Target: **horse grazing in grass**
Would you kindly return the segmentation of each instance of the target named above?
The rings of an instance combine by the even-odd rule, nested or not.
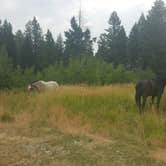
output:
[[[50,89],[54,89],[58,87],[59,86],[57,82],[55,81],[48,81],[48,82],[40,80],[41,81],[35,81],[31,83],[28,85],[28,89],[29,91],[34,90],[40,91]]]
[[[146,101],[148,96],[151,96],[152,102],[152,104],[154,104],[155,96],[157,99],[157,109],[159,109],[159,108],[161,97],[164,91],[164,88],[166,84],[166,76],[165,78],[161,77],[157,77],[157,78],[150,80],[144,80],[140,81],[137,83],[135,88],[136,90],[135,98],[137,106],[138,106],[140,111],[142,110],[143,111],[145,107]],[[143,98],[143,100],[141,103],[141,98]]]

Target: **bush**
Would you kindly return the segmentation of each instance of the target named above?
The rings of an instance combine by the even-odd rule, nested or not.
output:
[[[13,84],[11,76],[12,74],[12,68],[13,68],[11,59],[8,56],[8,55],[7,51],[5,47],[1,47],[0,50],[0,89],[5,88],[11,88],[12,84]]]
[[[14,121],[14,117],[12,116],[8,113],[3,113],[5,114],[2,114],[0,118],[1,122],[13,122]]]
[[[33,67],[22,70],[19,66],[14,69],[13,71],[13,67],[11,63],[11,60],[9,59],[4,49],[0,53],[0,88],[24,87],[31,82],[37,80],[43,80],[47,81],[52,80],[56,81],[61,84],[83,84],[81,83],[92,85],[100,85],[116,83],[128,83],[135,82],[141,79],[147,79],[152,78],[154,77],[154,73],[150,71],[135,71],[137,72],[126,70],[126,68],[122,65],[120,65],[116,67],[113,67],[113,65],[102,61],[97,60],[95,57],[86,57],[81,60],[81,61],[77,59],[71,59],[69,64],[66,66],[62,65],[64,64],[57,64],[48,66],[50,67],[45,68],[41,71],[36,72]]]

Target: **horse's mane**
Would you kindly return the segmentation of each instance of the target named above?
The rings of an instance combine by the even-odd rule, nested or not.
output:
[[[161,75],[163,76],[159,75],[157,77],[156,75],[156,80],[162,80],[160,81],[165,80],[166,80],[166,76]]]
[[[36,80],[38,81],[34,81],[30,83],[31,87],[35,88],[35,89],[39,90],[37,85],[35,84],[41,80]]]
[[[37,80],[32,82],[29,84],[33,84],[39,81],[40,80]]]

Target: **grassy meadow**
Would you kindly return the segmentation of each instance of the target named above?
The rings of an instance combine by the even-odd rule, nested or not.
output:
[[[160,113],[156,113],[155,108],[150,106],[150,102],[147,103],[146,112],[144,115],[140,116],[134,100],[134,84],[116,84],[108,86],[87,86],[83,85],[73,86],[62,86],[53,91],[41,92],[40,93],[34,92],[30,93],[24,90],[0,91],[0,166],[13,165],[18,165],[24,163],[37,166],[40,165],[60,166],[67,165],[88,165],[111,166],[121,165],[129,166],[142,165],[149,166],[157,165],[161,166],[166,164],[166,96],[164,93],[161,103]]]

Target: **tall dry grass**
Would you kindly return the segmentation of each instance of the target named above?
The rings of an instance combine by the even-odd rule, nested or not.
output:
[[[123,139],[136,140],[141,142],[145,141],[150,143],[156,140],[166,141],[166,95],[163,96],[161,103],[161,108],[160,113],[156,113],[155,108],[151,108],[148,102],[145,115],[141,117],[135,105],[134,96],[134,85],[130,84],[125,85],[117,84],[116,85],[106,86],[99,86],[91,87],[83,85],[81,86],[63,86],[56,90],[52,91],[37,93],[31,93],[24,91],[18,90],[6,92],[0,92],[0,114],[1,120],[0,125],[0,129],[10,128],[15,129],[19,132],[26,131],[32,134],[34,133],[41,134],[44,132],[54,132],[54,130],[74,134],[80,134],[84,135],[89,134],[94,134],[106,137],[113,137],[119,139]],[[3,115],[15,119],[12,121],[2,121]]]

